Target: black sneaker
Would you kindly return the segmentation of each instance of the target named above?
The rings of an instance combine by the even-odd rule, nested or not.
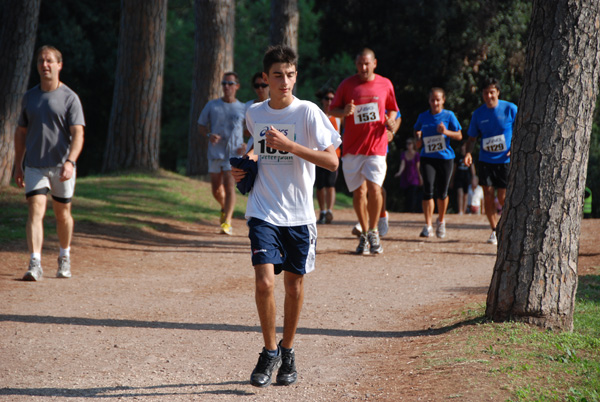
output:
[[[317,224],[325,224],[326,222],[326,212],[321,212],[318,221],[317,219]]]
[[[282,363],[277,375],[276,380],[278,384],[288,386],[286,385],[291,385],[297,382],[297,373],[295,363],[295,353],[293,348],[285,350],[280,347],[281,353],[281,357]],[[281,341],[280,344],[281,347]]]
[[[250,381],[252,386],[261,387],[265,387],[270,385],[272,381],[272,375],[273,371],[280,367],[282,362],[281,356],[271,357],[268,353],[265,347],[259,356],[259,359],[256,366],[251,375]]]

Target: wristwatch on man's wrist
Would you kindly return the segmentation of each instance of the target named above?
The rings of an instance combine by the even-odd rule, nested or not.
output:
[[[75,167],[76,169],[76,164],[73,160],[67,159],[66,162],[68,162],[72,164],[74,169]]]

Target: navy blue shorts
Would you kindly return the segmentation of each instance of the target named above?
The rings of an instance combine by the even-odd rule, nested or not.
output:
[[[314,270],[315,262],[317,233],[315,224],[289,227],[277,226],[256,218],[250,218],[248,222],[249,230],[249,237],[251,242],[252,260],[253,266],[260,264],[274,264],[276,276],[283,270],[296,274],[303,275]]]
[[[495,164],[483,162],[479,161],[479,174],[480,184],[483,186],[493,187],[502,189],[506,189],[508,180],[509,170],[510,163],[500,164]]]

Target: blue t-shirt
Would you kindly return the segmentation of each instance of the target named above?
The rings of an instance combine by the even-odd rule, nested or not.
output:
[[[446,160],[455,158],[455,154],[450,145],[450,138],[437,132],[437,126],[442,122],[449,131],[460,131],[462,128],[453,112],[445,109],[433,116],[429,110],[420,114],[414,126],[415,131],[421,131],[423,144],[420,155],[426,158],[444,159]]]
[[[504,164],[510,162],[509,152],[511,147],[512,134],[517,112],[517,106],[510,102],[499,100],[498,104],[495,108],[491,109],[484,104],[474,111],[467,134],[471,137],[477,137],[481,136],[480,147],[479,160],[483,162],[495,164]]]

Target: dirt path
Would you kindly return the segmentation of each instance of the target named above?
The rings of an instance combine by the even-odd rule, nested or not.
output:
[[[495,247],[484,243],[490,232],[484,216],[450,216],[446,240],[417,238],[423,223],[420,215],[392,214],[390,233],[381,241],[386,252],[378,256],[357,256],[350,254],[358,242],[349,232],[354,222],[352,210],[337,211],[334,224],[319,226],[317,270],[307,276],[305,302],[296,341],[299,381],[295,386],[258,389],[250,386],[248,380],[262,346],[254,300],[247,231],[243,220],[234,221],[234,236],[217,235],[216,224],[212,226],[158,222],[159,230],[136,231],[78,224],[73,249],[73,278],[65,281],[54,278],[56,240],[47,240],[44,253],[45,279],[37,283],[19,281],[29,260],[23,244],[0,245],[0,340],[0,401],[90,400],[201,401],[223,401],[442,400],[461,390],[467,400],[480,400],[487,390],[472,388],[472,382],[461,373],[443,377],[438,385],[409,375],[407,370],[418,350],[439,339],[452,328],[436,325],[453,311],[484,302],[495,257]],[[598,266],[597,221],[583,221],[582,251]],[[283,288],[280,277],[277,282],[277,306],[282,307]],[[491,395],[501,396],[496,389]]]

